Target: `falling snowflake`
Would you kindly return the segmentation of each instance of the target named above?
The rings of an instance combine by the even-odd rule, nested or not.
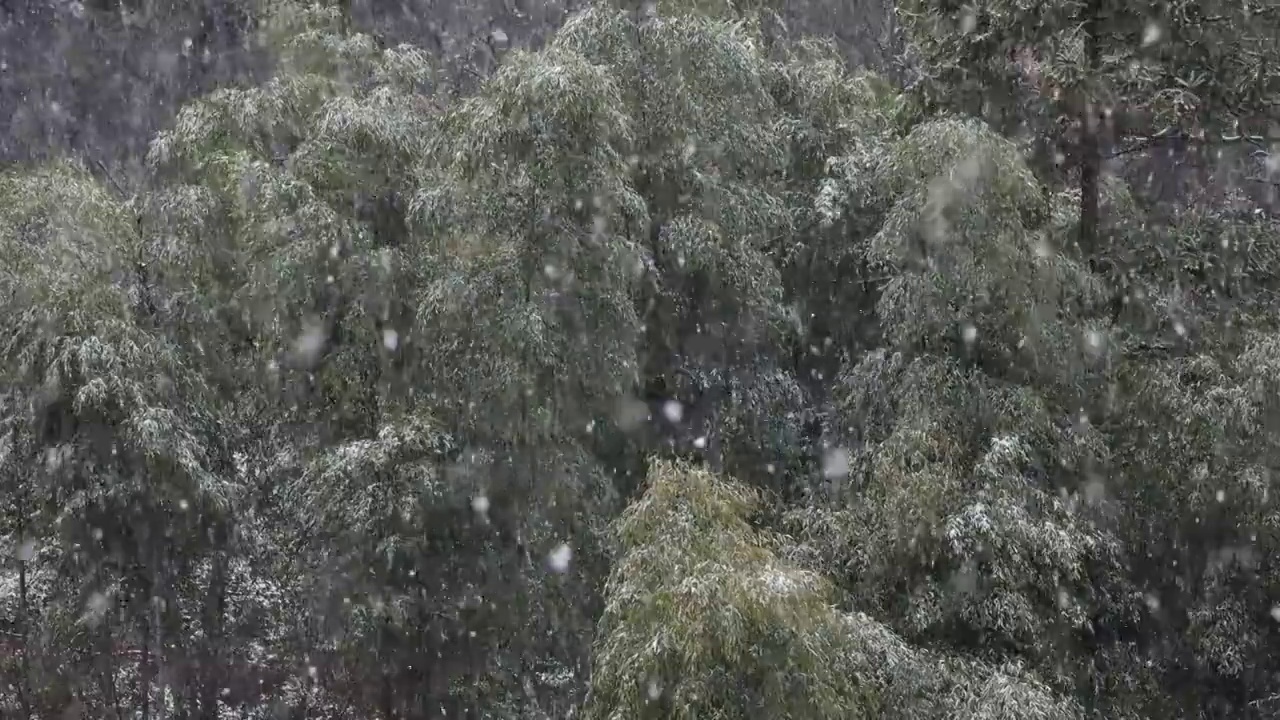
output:
[[[1104,343],[1104,338],[1102,333],[1096,330],[1091,330],[1086,333],[1086,343],[1089,350],[1095,352],[1101,349]]]
[[[1156,22],[1150,22],[1145,26],[1142,41],[1142,46],[1148,47],[1160,41],[1163,35],[1161,27]]]
[[[572,550],[567,543],[562,543],[553,550],[548,556],[548,565],[553,572],[564,574],[568,570],[572,557]]]
[[[36,544],[32,541],[26,541],[19,546],[16,554],[19,561],[24,562],[29,562],[34,559],[36,552]]]
[[[323,348],[327,335],[324,327],[319,322],[313,322],[306,327],[295,343],[295,351],[303,362],[309,364],[315,362]]]
[[[824,453],[822,461],[822,472],[824,477],[828,479],[836,479],[845,477],[849,474],[850,459],[848,451],[842,448],[833,448]]]
[[[683,406],[678,401],[670,400],[664,403],[663,408],[664,417],[671,423],[679,423],[683,417]]]
[[[110,608],[110,599],[107,594],[100,591],[95,591],[90,595],[86,604],[86,618],[92,622],[100,621]]]

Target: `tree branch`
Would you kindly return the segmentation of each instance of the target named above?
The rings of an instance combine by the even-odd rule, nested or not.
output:
[[[1270,696],[1251,701],[1247,704],[1252,707],[1257,707],[1280,700],[1280,693],[1277,693]]]
[[[1233,135],[1220,134],[1215,137],[1209,137],[1204,133],[1190,134],[1175,127],[1169,127],[1151,134],[1133,136],[1129,137],[1136,140],[1136,144],[1118,149],[1108,154],[1107,159],[1148,150],[1168,142],[1179,141],[1194,145],[1225,145],[1248,144],[1259,148],[1254,154],[1271,155],[1266,146],[1267,137],[1255,136],[1239,132]]]
[[[128,200],[129,195],[124,189],[116,180],[105,164],[100,160],[95,157],[91,159],[97,166],[122,199]]]
[[[1280,181],[1259,177],[1246,177],[1245,180],[1261,184],[1280,187]]]

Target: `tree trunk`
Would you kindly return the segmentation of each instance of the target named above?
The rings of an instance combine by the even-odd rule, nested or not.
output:
[[[117,660],[114,651],[114,643],[108,638],[104,652],[99,652],[99,660],[95,663],[101,691],[104,699],[113,710],[116,720],[123,720],[124,714],[115,680],[116,676],[110,672],[116,667]],[[102,666],[105,661],[105,668]]]
[[[149,617],[144,614],[142,638],[142,651],[139,669],[137,696],[137,706],[141,709],[141,720],[150,720],[151,715],[150,704],[150,689],[152,681],[151,672],[151,631]]]
[[[20,646],[20,677],[17,689],[24,718],[33,718],[33,709],[31,699],[30,674],[29,609],[28,565],[31,558],[28,556],[26,532],[26,505],[25,496],[18,501],[18,548],[19,564],[18,571],[19,589],[18,630]],[[13,435],[15,442],[17,434],[15,429]]]
[[[24,557],[19,559],[19,633],[20,669],[21,675],[17,689],[22,709],[23,717],[29,720],[33,717],[29,686],[29,659],[30,647],[27,628],[28,604],[27,563]],[[19,532],[20,543],[25,542]]]
[[[29,720],[35,715],[30,684],[30,654],[31,650],[29,617],[30,611],[28,567],[32,559],[27,550],[29,546],[27,523],[29,517],[27,497],[28,485],[14,473],[7,478],[3,491],[13,496],[12,517],[15,523],[18,567],[18,604],[15,622],[16,647],[19,654],[18,669],[20,676],[11,688],[16,692],[23,717]],[[9,432],[10,448],[17,452],[19,446],[19,434],[16,424]],[[10,486],[9,479],[14,482]]]
[[[396,717],[394,699],[394,694],[391,676],[389,671],[384,670],[382,676],[381,701],[383,716],[386,720],[392,720]]]
[[[1100,3],[1096,0],[1090,0],[1084,25],[1085,58],[1088,76],[1079,91],[1078,104],[1080,128],[1080,140],[1078,144],[1080,181],[1079,230],[1079,245],[1081,253],[1086,257],[1090,257],[1097,251],[1100,220],[1100,197],[1101,163],[1099,136],[1100,130],[1100,111],[1094,101],[1092,90],[1088,84],[1090,78],[1098,72],[1100,61]]]
[[[198,717],[202,720],[218,720],[218,697],[223,671],[223,630],[227,579],[226,564],[226,530],[220,522],[213,539],[215,549],[205,599],[203,622],[206,646],[201,654],[200,691]]]

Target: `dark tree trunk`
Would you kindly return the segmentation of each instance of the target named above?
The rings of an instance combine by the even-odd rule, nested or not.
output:
[[[210,575],[206,592],[203,622],[206,646],[202,652],[203,660],[200,677],[199,717],[203,720],[218,720],[218,695],[225,666],[223,654],[223,627],[224,621],[227,577],[226,568],[226,531],[220,522],[213,534],[214,550]]]
[[[20,665],[21,676],[17,688],[24,718],[29,719],[33,717],[33,710],[30,697],[29,680],[30,676],[29,665],[30,644],[28,642],[28,598],[27,559],[23,556],[19,561],[19,609]],[[19,543],[25,543],[22,530],[19,530]]]
[[[1080,250],[1087,258],[1097,251],[1100,220],[1100,197],[1101,163],[1099,136],[1100,130],[1100,109],[1094,104],[1089,84],[1100,63],[1100,45],[1098,37],[1100,29],[1100,9],[1098,0],[1091,0],[1086,10],[1085,25],[1085,51],[1088,74],[1081,89],[1079,104],[1080,138],[1078,147],[1080,176],[1079,241]]]
[[[152,681],[151,664],[151,631],[149,619],[144,617],[142,631],[143,641],[139,672],[137,695],[137,706],[141,709],[141,720],[150,720],[151,715],[150,704],[150,689]]]
[[[26,484],[18,481],[22,491],[17,494],[16,508],[19,557],[18,577],[19,581],[18,625],[17,630],[19,637],[21,677],[16,685],[24,718],[30,720],[33,716],[30,681],[30,622],[28,572],[28,565],[31,559],[27,552],[27,509]],[[16,427],[11,432],[11,446],[16,448],[18,441],[18,433]]]

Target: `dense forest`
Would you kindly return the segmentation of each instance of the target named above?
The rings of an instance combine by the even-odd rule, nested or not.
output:
[[[710,0],[584,2],[535,48],[498,47],[480,70],[361,22],[349,2],[249,2],[234,33],[262,70],[208,81],[139,149],[125,143],[95,157],[96,138],[8,163],[0,174],[0,708],[3,718],[282,719],[1066,719],[1267,718],[1280,716],[1280,514],[1269,473],[1280,460],[1280,255],[1273,191],[1280,183],[1280,7],[1263,0],[899,0],[893,9],[895,60],[876,69],[850,64],[848,51],[789,28],[783,2]],[[76,4],[83,13],[128,13],[133,3]]]

